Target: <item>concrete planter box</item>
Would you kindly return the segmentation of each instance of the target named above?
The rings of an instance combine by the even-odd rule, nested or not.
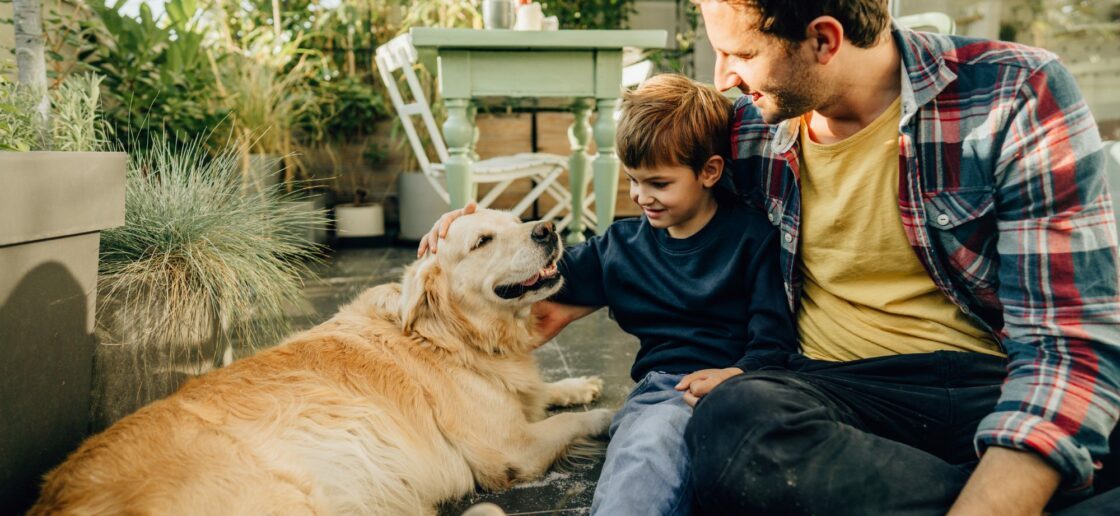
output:
[[[22,513],[37,495],[40,476],[60,462],[88,433],[92,363],[95,348],[94,321],[100,230],[123,225],[127,155],[120,153],[32,152],[0,152],[0,358],[0,494],[0,512]]]

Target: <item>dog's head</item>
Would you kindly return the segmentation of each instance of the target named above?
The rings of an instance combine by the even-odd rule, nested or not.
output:
[[[464,324],[475,327],[502,324],[513,319],[528,320],[528,307],[533,303],[551,296],[562,286],[556,266],[562,252],[560,238],[551,222],[522,222],[510,213],[492,210],[480,210],[474,214],[460,217],[453,222],[445,239],[440,243],[438,254],[430,254],[414,263],[406,272],[402,281],[401,302],[401,320],[404,331],[411,331],[418,320],[424,317],[443,319],[440,323],[445,326],[454,325],[457,317],[465,318]]]

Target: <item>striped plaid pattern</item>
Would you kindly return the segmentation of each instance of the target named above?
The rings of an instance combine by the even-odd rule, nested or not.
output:
[[[899,206],[909,242],[938,287],[963,311],[991,330],[1009,356],[1009,374],[996,410],[981,422],[975,440],[979,452],[989,445],[1035,450],[1063,473],[1065,490],[1087,492],[1120,410],[1120,287],[1118,283],[1116,223],[1106,183],[1102,146],[1095,123],[1071,76],[1049,52],[1013,44],[915,32],[895,26],[893,36],[903,55]],[[802,283],[797,264],[800,204],[797,122],[766,125],[746,95],[736,103],[732,169],[735,186],[749,202],[762,209],[781,232],[781,263],[790,307],[796,311]]]

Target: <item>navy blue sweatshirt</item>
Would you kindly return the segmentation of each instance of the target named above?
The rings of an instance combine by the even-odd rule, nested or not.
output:
[[[621,328],[640,339],[640,347],[630,373],[635,382],[651,371],[689,373],[700,369],[738,367],[748,370],[762,366],[772,358],[798,351],[794,324],[786,302],[780,269],[775,228],[760,214],[740,202],[721,202],[713,219],[697,233],[685,239],[672,239],[666,230],[653,228],[645,218],[616,221],[605,233],[568,249],[558,266],[566,284],[552,300],[572,305],[609,307]]]

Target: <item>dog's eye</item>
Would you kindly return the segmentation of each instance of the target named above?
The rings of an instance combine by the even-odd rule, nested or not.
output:
[[[471,249],[472,250],[477,249],[490,242],[493,238],[493,236],[488,234],[483,234],[479,238]]]

